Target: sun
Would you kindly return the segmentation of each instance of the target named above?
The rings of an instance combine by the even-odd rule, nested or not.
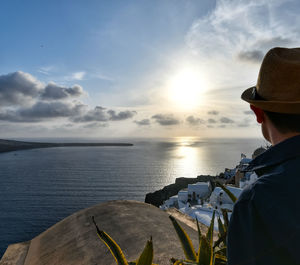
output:
[[[177,72],[174,76],[170,78],[168,86],[168,98],[177,106],[183,109],[190,109],[195,108],[200,105],[203,100],[203,93],[206,89],[207,85],[201,73],[191,68],[186,68]]]

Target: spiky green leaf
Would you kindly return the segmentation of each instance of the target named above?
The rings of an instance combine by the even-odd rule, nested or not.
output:
[[[201,236],[201,239],[199,249],[199,255],[197,260],[197,264],[200,265],[212,265],[213,263],[213,249],[210,244],[209,240],[205,236]]]
[[[175,265],[197,265],[197,262],[193,261],[183,260],[177,260],[172,264]]]
[[[151,265],[153,260],[153,248],[152,237],[148,240],[144,249],[138,260],[136,265]]]
[[[212,248],[213,244],[213,237],[214,227],[215,211],[213,211],[213,213],[210,225],[208,230],[207,233],[206,237],[208,242],[209,242],[209,244]]]
[[[221,235],[225,234],[225,229],[224,224],[223,224],[221,219],[219,215],[217,219],[218,221],[218,228],[220,236],[223,236]]]
[[[172,265],[183,265],[183,262],[180,260],[179,260],[175,261],[176,262]]]
[[[196,254],[192,243],[188,235],[178,223],[173,216],[169,216],[170,220],[171,220],[177,234],[180,240],[186,259],[193,261],[196,261]]]
[[[201,236],[201,231],[199,223],[198,218],[196,218],[197,226],[198,234],[199,244],[200,246]]]
[[[121,249],[117,243],[105,232],[99,229],[94,219],[94,217],[92,217],[93,222],[96,228],[98,237],[101,239],[108,248],[113,256],[115,260],[118,265],[128,265],[128,263]]]
[[[226,209],[221,209],[224,221],[224,224],[225,232],[227,232],[229,224],[228,210]]]
[[[215,264],[218,265],[225,265],[227,264],[227,260],[226,256],[218,254],[215,254]]]

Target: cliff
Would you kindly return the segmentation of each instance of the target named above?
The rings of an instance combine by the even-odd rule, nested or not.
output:
[[[202,175],[201,175],[196,178],[176,178],[175,183],[164,187],[163,189],[156,191],[155,192],[146,194],[145,201],[145,203],[148,203],[158,207],[163,204],[163,202],[173,196],[178,194],[179,191],[183,189],[188,187],[188,184],[193,184],[199,182],[206,182],[210,180],[217,180],[224,183],[224,179],[220,178],[218,176]]]

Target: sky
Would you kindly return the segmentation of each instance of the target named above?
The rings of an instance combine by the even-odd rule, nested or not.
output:
[[[114,0],[61,0],[41,1],[1,0],[0,16],[0,138],[53,137],[113,138],[128,137],[246,137],[258,137],[261,133],[248,104],[240,99],[241,92],[255,85],[263,56],[272,47],[300,47],[300,2],[284,0]]]

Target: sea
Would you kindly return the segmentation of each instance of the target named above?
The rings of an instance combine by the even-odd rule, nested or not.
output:
[[[124,142],[133,143],[133,146],[123,147],[64,147],[37,149],[0,153],[0,258],[10,244],[29,240],[64,218],[81,209],[110,200],[131,200],[144,201],[146,194],[160,189],[169,184],[174,183],[175,179],[180,177],[193,178],[199,175],[216,175],[223,172],[225,168],[234,168],[241,159],[241,153],[245,154],[250,157],[255,149],[266,144],[262,138],[212,139],[204,139],[192,137],[164,138],[166,139],[115,139],[105,140],[93,139],[93,142]],[[43,141],[54,142],[62,141],[62,139],[43,139]],[[91,139],[76,139],[77,142],[85,142],[92,141]],[[74,139],[64,139],[64,141],[74,141]]]

